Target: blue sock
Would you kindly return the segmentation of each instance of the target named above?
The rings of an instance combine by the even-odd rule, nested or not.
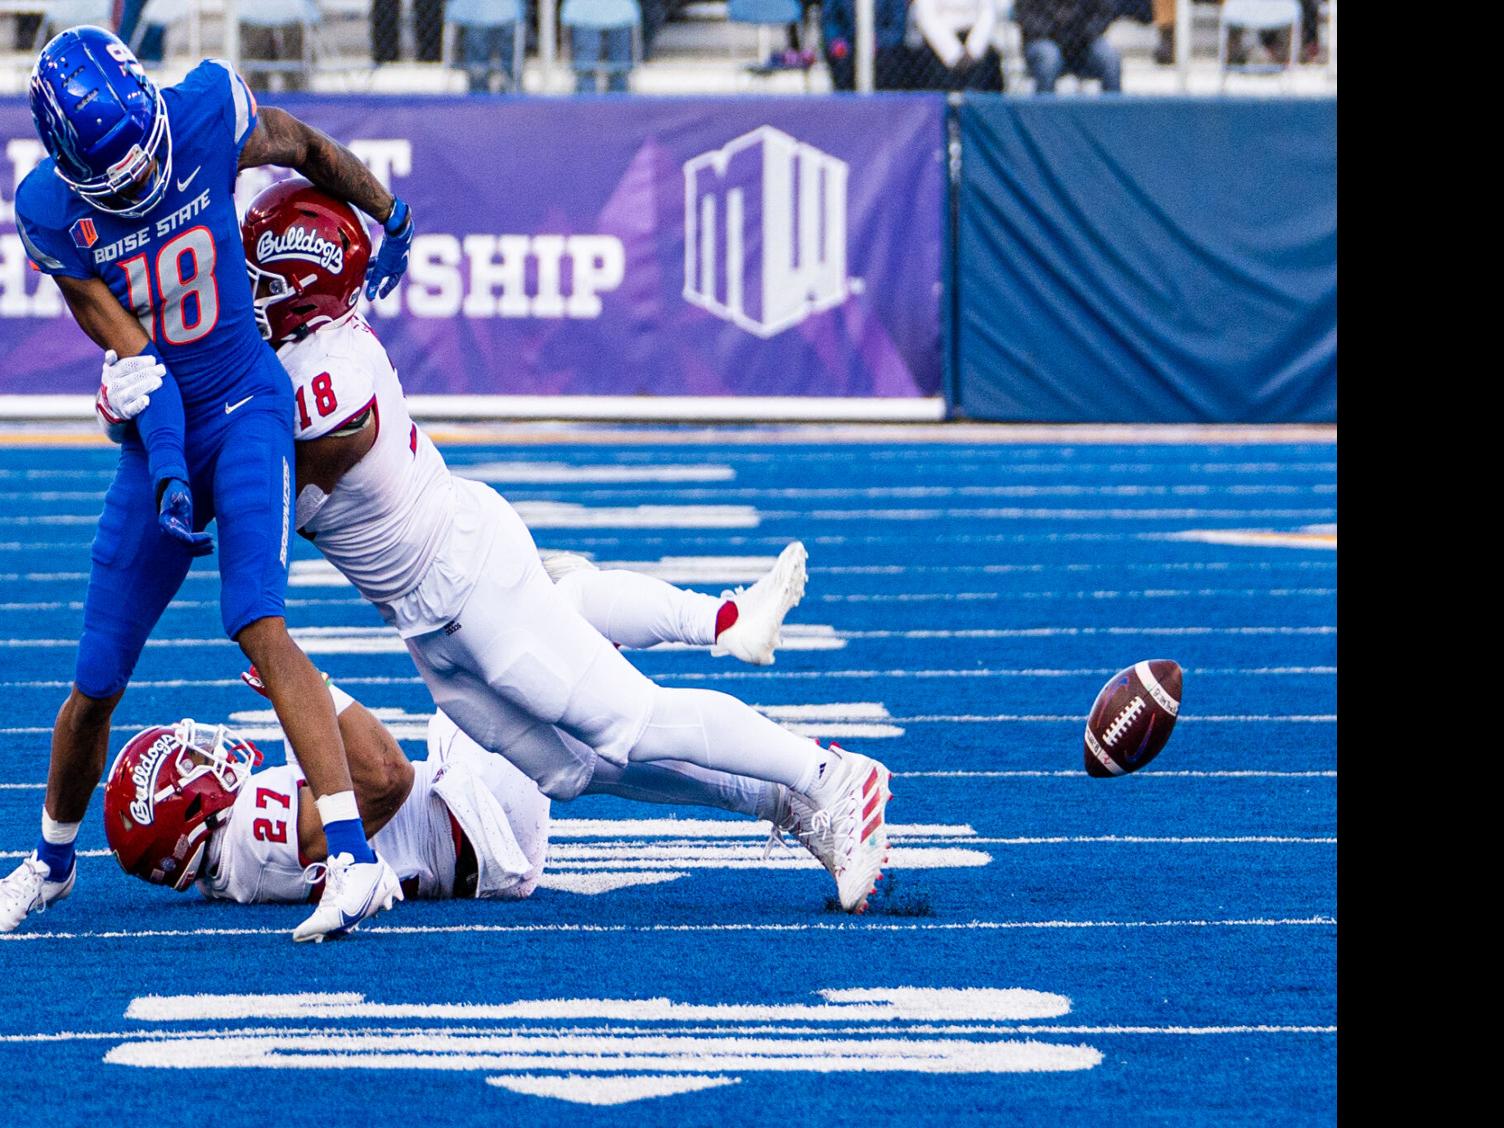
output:
[[[38,841],[36,852],[37,858],[49,866],[49,879],[55,882],[64,881],[74,866],[76,857],[75,846],[73,842],[59,844],[49,842],[44,838]]]
[[[366,838],[361,821],[357,818],[326,823],[324,829],[329,857],[342,853],[349,853],[357,863],[376,861],[376,857]]]

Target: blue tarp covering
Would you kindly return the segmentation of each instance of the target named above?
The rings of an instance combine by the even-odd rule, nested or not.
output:
[[[955,260],[956,400],[962,414],[976,418],[1042,421],[1333,421],[1336,413],[1336,106],[1331,99],[1031,99],[970,97],[958,109],[962,153]]]

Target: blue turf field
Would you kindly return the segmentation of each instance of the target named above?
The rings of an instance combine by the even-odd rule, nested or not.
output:
[[[540,546],[572,548],[714,591],[751,577],[791,538],[810,548],[810,584],[773,670],[753,670],[689,651],[635,655],[656,678],[730,691],[786,720],[883,758],[895,772],[893,885],[863,919],[827,912],[828,878],[785,851],[764,860],[758,828],[702,813],[590,798],[555,807],[554,882],[525,904],[406,904],[342,944],[294,947],[287,936],[303,910],[211,905],[130,882],[102,855],[97,803],[83,833],[78,893],[0,944],[0,1123],[16,1125],[200,1123],[209,1105],[220,1128],[286,1124],[796,1124],[1325,1123],[1335,1121],[1336,507],[1334,445],[1073,445],[676,441],[672,431],[626,443],[560,430],[551,444],[447,447],[452,464],[495,481],[533,523]],[[92,525],[114,460],[107,449],[0,449],[0,513],[5,715],[0,720],[0,866],[34,841],[51,723],[71,673]],[[239,685],[239,650],[220,637],[213,566],[196,568],[160,627],[117,714],[121,732],[187,715],[264,727],[263,703]],[[351,589],[331,581],[300,543],[288,614],[325,670],[410,737],[431,707],[406,658]],[[1095,692],[1115,669],[1144,657],[1175,657],[1187,670],[1182,719],[1165,753],[1138,776],[1099,782],[1082,772],[1080,729]]]

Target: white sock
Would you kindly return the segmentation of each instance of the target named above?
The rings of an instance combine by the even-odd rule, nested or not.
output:
[[[730,695],[708,690],[658,687],[649,721],[642,737],[629,753],[631,761],[682,760],[735,775],[778,783],[805,794],[820,780],[822,767],[832,755],[809,738],[792,734]]]
[[[65,823],[54,820],[49,816],[44,807],[41,819],[41,833],[43,841],[53,845],[68,845],[74,843],[82,822]]]
[[[563,575],[555,585],[577,611],[602,635],[619,646],[641,649],[670,641],[706,647],[715,642],[715,623],[723,601],[718,598],[682,589],[654,578],[626,570],[582,570]]]

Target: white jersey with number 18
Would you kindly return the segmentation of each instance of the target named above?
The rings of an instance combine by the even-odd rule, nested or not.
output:
[[[379,340],[363,319],[354,314],[346,322],[322,328],[301,341],[283,346],[278,353],[292,380],[295,397],[295,438],[302,443],[350,429],[368,415],[377,432],[373,446],[327,495],[311,484],[304,487],[297,501],[297,525],[320,550],[405,637],[444,627],[459,610],[475,582],[467,563],[474,560],[476,572],[490,544],[489,531],[464,518],[463,492],[488,487],[454,479],[434,445],[411,420],[397,374]]]

